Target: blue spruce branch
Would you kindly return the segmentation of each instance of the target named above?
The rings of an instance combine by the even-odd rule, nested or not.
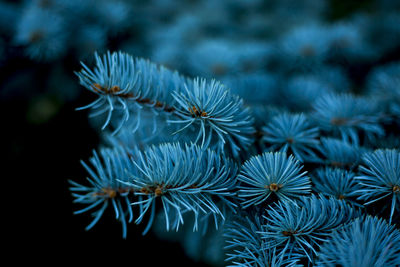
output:
[[[272,194],[276,195],[278,199],[290,201],[303,195],[309,194],[311,190],[311,183],[309,177],[305,175],[307,172],[301,172],[302,167],[299,162],[291,154],[288,158],[285,153],[279,152],[268,152],[258,156],[254,156],[244,163],[241,171],[237,178],[241,183],[239,187],[239,197],[245,198],[242,203],[245,208],[254,205],[259,205],[267,200]]]
[[[241,149],[249,147],[252,142],[251,136],[254,132],[252,119],[248,108],[244,107],[241,99],[237,96],[231,94],[230,90],[217,81],[208,82],[203,79],[197,79],[191,80],[165,68],[152,63],[143,59],[135,59],[129,55],[121,52],[108,53],[102,57],[95,54],[96,66],[92,72],[83,62],[83,69],[77,73],[81,84],[89,90],[98,95],[97,99],[90,104],[79,109],[90,108],[94,110],[92,117],[106,113],[107,117],[101,129],[105,129],[112,122],[115,126],[114,134],[128,123],[135,124],[130,127],[134,133],[141,125],[141,110],[146,108],[155,115],[161,114],[166,115],[168,123],[183,124],[184,126],[176,129],[175,133],[181,132],[187,128],[198,133],[193,138],[194,143],[199,143],[203,146],[211,146],[216,149],[221,150],[226,149],[236,157]],[[115,112],[117,117],[112,117]]]
[[[350,267],[363,266],[367,267],[380,266],[400,266],[400,231],[383,220],[375,217],[368,216],[357,218],[350,224],[342,228],[338,229],[332,234],[327,242],[322,245],[318,255],[316,266],[325,266],[330,267],[337,266]]]

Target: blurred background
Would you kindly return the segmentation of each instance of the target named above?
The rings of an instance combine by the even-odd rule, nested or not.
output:
[[[335,0],[188,0],[45,0],[10,1],[2,0],[0,5],[0,95],[3,166],[6,170],[2,176],[11,205],[6,204],[4,215],[12,225],[22,223],[12,234],[9,247],[16,251],[28,251],[32,260],[48,261],[50,255],[58,259],[58,264],[65,261],[99,263],[128,263],[138,267],[145,263],[151,266],[170,263],[194,266],[221,265],[222,260],[220,254],[212,252],[222,250],[223,244],[211,241],[194,245],[188,237],[171,238],[160,236],[156,231],[142,237],[143,226],[130,225],[127,240],[122,239],[120,226],[110,213],[88,232],[84,230],[90,219],[86,216],[72,214],[77,208],[72,202],[68,180],[84,181],[86,174],[79,161],[88,159],[101,142],[97,125],[89,120],[87,111],[74,110],[89,103],[96,98],[81,86],[74,72],[81,69],[81,61],[93,67],[94,52],[123,51],[137,57],[147,58],[191,77],[197,76],[221,80],[241,96],[266,87],[282,92],[284,100],[275,100],[272,94],[270,104],[305,109],[309,100],[323,90],[358,93],[377,93],[370,86],[383,68],[395,66],[394,75],[400,76],[398,65],[400,58],[400,1],[390,0],[339,1]]]

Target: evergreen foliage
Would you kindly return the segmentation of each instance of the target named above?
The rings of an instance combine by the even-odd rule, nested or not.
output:
[[[180,242],[187,255],[194,260],[218,266],[400,266],[400,27],[400,4],[389,0],[348,1],[282,0],[195,0],[180,1],[166,0],[56,0],[0,1],[0,70],[7,76],[0,85],[0,94],[8,99],[24,91],[29,97],[27,120],[40,124],[50,120],[52,112],[81,93],[83,106],[75,105],[78,116],[89,116],[89,123],[100,139],[91,156],[80,162],[88,177],[68,177],[75,213],[87,220],[86,230],[97,229],[100,221],[114,219],[122,225],[122,239],[129,239],[128,229],[136,227],[145,235],[151,232],[160,238]]]
[[[375,217],[367,216],[364,218],[361,217],[354,220],[351,224],[339,229],[332,234],[329,241],[324,244],[321,248],[316,266],[336,266],[338,265],[346,267],[355,266],[398,266],[400,263],[400,232],[393,225],[389,225],[385,220]]]

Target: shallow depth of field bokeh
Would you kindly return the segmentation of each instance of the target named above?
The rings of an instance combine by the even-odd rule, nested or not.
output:
[[[74,110],[93,101],[96,97],[81,85],[76,73],[82,69],[81,61],[91,67],[95,64],[94,53],[122,51],[136,57],[148,59],[193,78],[217,79],[230,88],[231,92],[243,98],[245,104],[254,107],[255,129],[268,134],[259,140],[266,152],[282,149],[277,131],[288,118],[281,114],[297,113],[312,114],[314,122],[320,130],[333,136],[317,138],[325,158],[350,170],[356,169],[361,160],[359,156],[345,158],[331,149],[340,138],[360,147],[362,152],[379,148],[400,149],[400,1],[390,0],[343,1],[337,0],[133,0],[1,0],[0,5],[0,94],[2,121],[4,166],[11,175],[7,179],[14,191],[23,190],[18,196],[13,196],[16,208],[11,207],[12,213],[23,217],[25,223],[18,235],[22,246],[28,250],[39,240],[43,240],[43,251],[31,254],[39,259],[45,259],[48,253],[74,261],[79,257],[94,263],[102,263],[104,255],[110,263],[145,264],[150,266],[169,263],[191,266],[224,266],[224,258],[222,233],[216,231],[200,241],[200,236],[184,229],[178,234],[166,233],[157,225],[145,236],[141,236],[145,225],[130,224],[126,240],[121,237],[121,227],[112,212],[108,212],[91,231],[84,231],[90,220],[89,216],[72,214],[79,207],[74,204],[68,180],[83,182],[87,174],[79,160],[86,161],[103,142],[102,121],[89,118],[89,112]],[[333,116],[346,117],[346,112],[356,112],[369,118],[366,123],[345,128],[342,121],[332,121]],[[310,151],[316,148],[311,141],[307,149],[291,147],[291,151],[303,162],[319,156]],[[321,170],[315,174],[316,192],[330,191],[327,185],[317,179],[324,175]],[[378,202],[382,207],[382,217],[389,218],[391,206]],[[399,220],[399,205],[392,220]],[[368,211],[377,215],[379,205]],[[298,119],[303,126],[306,120],[302,114]],[[69,244],[61,250],[61,244]]]

